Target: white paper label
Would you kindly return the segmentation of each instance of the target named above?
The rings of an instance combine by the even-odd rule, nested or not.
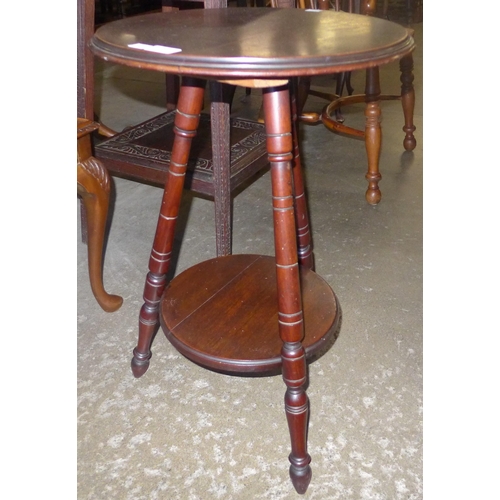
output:
[[[183,51],[182,49],[164,46],[158,45],[152,45],[140,43],[128,44],[129,47],[147,51],[165,54],[172,54]]]

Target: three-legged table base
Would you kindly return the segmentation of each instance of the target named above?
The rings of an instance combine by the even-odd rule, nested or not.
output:
[[[307,380],[307,358],[320,351],[334,335],[338,321],[338,307],[336,298],[329,286],[313,272],[314,261],[297,135],[297,109],[294,89],[295,81],[260,81],[247,83],[262,87],[267,149],[271,172],[275,256],[230,256],[202,263],[188,270],[172,281],[164,295],[174,239],[174,233],[192,140],[196,136],[206,83],[202,80],[186,77],[182,81],[174,127],[175,139],[144,290],[144,300],[139,319],[139,338],[132,362],[134,376],[140,377],[148,368],[151,355],[150,346],[159,316],[168,337],[178,350],[197,363],[218,370],[236,373],[268,372],[280,368],[285,386],[285,411],[291,438],[290,477],[297,492],[305,493],[311,479],[310,455],[307,451],[307,434],[309,402],[306,392]]]

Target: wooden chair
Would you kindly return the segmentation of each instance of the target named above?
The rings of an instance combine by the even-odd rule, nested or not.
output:
[[[371,68],[366,71],[366,86],[363,94],[355,94],[350,82],[350,73],[344,73],[336,75],[336,94],[317,91],[311,87],[311,78],[300,78],[297,94],[297,108],[302,122],[312,124],[322,122],[329,130],[338,133],[364,140],[367,153],[368,170],[365,176],[368,182],[368,188],[365,195],[367,202],[375,206],[381,199],[381,192],[378,184],[382,177],[380,173],[379,164],[381,145],[380,112],[379,101],[400,99],[402,103],[404,122],[403,130],[405,134],[402,146],[408,151],[412,151],[416,146],[416,140],[414,136],[415,127],[413,121],[413,116],[415,101],[415,95],[413,85],[413,59],[411,54],[400,60],[401,80],[401,95],[381,94],[378,68]],[[365,113],[366,119],[365,130],[359,130],[345,124],[341,111],[341,107],[362,102],[367,104]],[[331,0],[336,11],[342,10],[352,13],[358,13],[366,15],[374,15],[376,11],[376,0]],[[326,11],[331,8],[330,0],[271,0],[271,7],[284,8],[318,8]],[[321,113],[303,111],[309,94],[326,99],[329,103]],[[348,96],[343,96],[344,88],[348,90]],[[262,113],[258,119],[262,121]]]
[[[307,112],[301,112],[300,120],[307,123],[316,123],[321,122],[329,129],[335,132],[364,140],[367,153],[368,169],[366,176],[368,183],[368,188],[365,195],[367,202],[374,205],[380,202],[381,194],[378,184],[381,178],[379,167],[379,161],[381,145],[380,114],[378,101],[400,99],[402,103],[404,122],[403,130],[405,134],[403,141],[404,150],[411,151],[416,147],[416,140],[414,136],[415,127],[413,121],[415,98],[413,83],[413,58],[411,54],[400,60],[401,80],[401,95],[395,95],[381,94],[378,67],[371,68],[366,71],[366,84],[364,93],[355,95],[350,83],[350,73],[336,75],[337,86],[335,94],[320,92],[312,88],[310,79],[301,78],[299,95],[300,109],[303,108],[308,95],[314,95],[330,101],[321,113]],[[366,123],[364,130],[359,130],[346,125],[339,108],[360,102],[365,102],[367,106],[365,111]],[[334,0],[334,10],[343,10],[348,12],[369,15],[375,15],[376,9],[376,0]],[[326,0],[317,0],[317,7],[326,10],[330,8],[330,2]],[[290,0],[273,0],[273,5],[285,6]],[[343,97],[343,89],[347,87],[348,95]]]
[[[123,302],[122,297],[109,294],[105,291],[102,280],[102,267],[103,245],[109,203],[110,185],[110,178],[108,173],[101,163],[92,156],[90,133],[98,129],[99,125],[89,120],[77,118],[77,191],[82,200],[86,213],[86,233],[88,249],[88,263],[91,288],[96,299],[103,310],[107,312],[113,312],[120,308]]]
[[[350,73],[336,74],[336,94],[321,92],[311,88],[311,79],[301,78],[299,83],[298,98],[298,109],[301,121],[311,124],[321,122],[331,131],[364,140],[367,153],[368,170],[365,176],[368,182],[368,188],[365,195],[367,202],[374,205],[379,203],[381,199],[379,183],[382,177],[380,173],[379,160],[381,147],[380,108],[375,103],[382,100],[400,99],[402,103],[404,122],[403,130],[405,134],[403,144],[404,150],[411,151],[416,147],[416,140],[414,136],[415,127],[413,121],[415,98],[413,83],[413,60],[411,54],[400,60],[401,78],[401,95],[381,94],[378,68],[367,69],[365,91],[361,94],[354,94],[350,79]],[[364,131],[346,125],[341,111],[341,107],[366,101],[366,123]],[[333,6],[337,11],[342,10],[352,13],[358,13],[366,15],[376,15],[376,0],[334,0]],[[292,7],[330,9],[330,0],[271,0],[271,7],[288,8]],[[321,113],[304,112],[304,106],[308,95],[314,95],[325,99],[330,102]],[[167,103],[176,102],[178,91],[178,83],[173,76],[167,76]],[[163,0],[165,10],[185,6],[201,0]],[[344,89],[347,89],[348,95],[343,97]],[[382,7],[385,14],[386,5]],[[406,0],[409,6],[411,0]],[[260,115],[259,122],[263,121]]]
[[[192,149],[185,186],[195,192],[213,198],[215,207],[216,252],[218,256],[231,254],[232,197],[235,191],[259,171],[268,166],[264,126],[256,122],[237,119],[230,120],[230,106],[233,90],[230,86],[216,83],[211,86],[210,115],[204,115],[198,134],[198,149]],[[129,128],[118,134],[100,124],[98,131],[106,139],[94,143],[94,155],[112,175],[162,187],[165,183],[173,140],[173,123],[175,109],[161,114],[148,121]],[[94,0],[78,0],[78,105],[79,117],[94,120],[93,98],[94,86],[93,56],[88,47],[88,42],[94,31]],[[227,7],[227,0],[205,0],[205,8]],[[212,148],[212,143],[218,147]]]

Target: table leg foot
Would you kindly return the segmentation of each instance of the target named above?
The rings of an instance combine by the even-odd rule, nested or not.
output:
[[[290,468],[290,478],[293,485],[298,494],[305,494],[307,490],[311,480],[312,476],[312,471],[310,466],[308,465],[302,468],[291,465]]]
[[[369,187],[365,194],[365,198],[368,203],[372,205],[377,205],[381,200],[382,195],[380,190],[378,186],[378,182],[381,178],[381,176],[375,177],[370,178],[367,174],[366,177],[369,182]]]
[[[141,353],[134,349],[133,352],[133,357],[131,361],[131,369],[133,374],[135,378],[140,378],[148,370],[150,362],[151,354],[151,350],[146,353]]]
[[[170,251],[162,254],[153,247],[150,260],[150,267],[157,266],[157,271],[161,271],[161,273],[149,272],[146,279],[143,297],[144,303],[140,310],[139,319],[139,333],[137,346],[133,351],[133,358],[131,364],[132,371],[135,378],[139,378],[147,371],[151,357],[151,346],[158,323],[159,317],[159,306],[161,297],[167,283],[166,274],[170,260]]]
[[[289,457],[290,465],[290,476],[293,484],[298,493],[305,493],[311,479],[312,473],[310,466],[311,458],[307,450],[307,433],[309,417],[309,400],[305,390],[305,386],[307,382],[307,372],[305,352],[301,342],[285,343],[282,351],[283,369],[283,378],[287,388],[285,395],[285,410],[290,434],[292,451]]]

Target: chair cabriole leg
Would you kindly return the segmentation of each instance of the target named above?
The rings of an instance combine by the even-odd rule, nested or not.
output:
[[[77,180],[77,190],[82,200],[86,214],[85,221],[87,225],[86,232],[87,237],[89,277],[92,291],[97,301],[103,310],[107,312],[113,312],[119,309],[123,302],[123,298],[117,295],[108,294],[104,288],[102,277],[103,246],[109,203],[110,187],[111,181],[108,173],[104,166],[91,154],[91,144],[90,135],[86,135],[78,139]]]

